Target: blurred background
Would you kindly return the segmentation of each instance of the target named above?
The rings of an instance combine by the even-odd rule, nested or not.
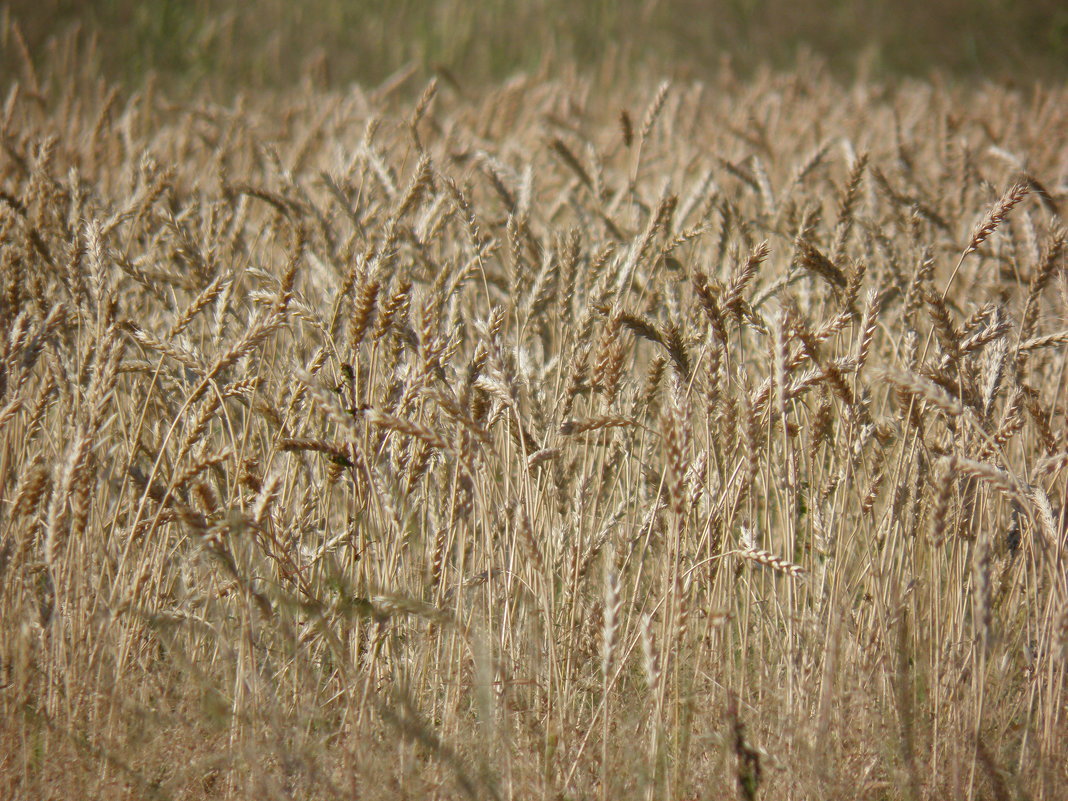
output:
[[[248,89],[290,86],[308,77],[331,86],[378,83],[405,71],[437,74],[462,86],[501,80],[519,71],[552,73],[578,66],[621,81],[650,67],[667,76],[708,77],[727,65],[741,76],[763,67],[790,68],[801,58],[816,58],[844,78],[942,74],[956,78],[988,78],[1025,84],[1068,77],[1068,4],[1060,0],[868,0],[579,0],[479,0],[265,0],[258,2],[215,0],[17,0],[0,5],[0,67],[8,77],[24,69],[26,52],[40,70],[54,51],[77,43],[83,56],[110,78],[138,84],[150,73],[172,88]]]

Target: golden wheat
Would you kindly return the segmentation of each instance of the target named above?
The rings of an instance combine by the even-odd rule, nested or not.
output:
[[[846,89],[816,68],[717,84],[653,83],[619,92],[594,81],[522,78],[480,93],[441,80],[407,98],[398,86],[172,104],[151,88],[129,96],[86,75],[44,74],[8,87],[0,124],[0,668],[0,796],[312,797],[649,798],[1064,797],[1066,737],[1065,355],[1063,91],[863,84]]]

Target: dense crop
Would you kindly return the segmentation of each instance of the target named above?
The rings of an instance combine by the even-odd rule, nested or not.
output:
[[[1061,798],[1067,786],[1068,559],[1064,515],[1068,423],[1063,398],[1068,312],[1064,266],[1068,99],[1062,91],[837,84],[815,69],[743,82],[608,91],[598,83],[520,79],[478,95],[431,84],[416,102],[358,90],[171,105],[149,87],[130,97],[86,80],[44,88],[9,87],[0,118],[0,499],[0,787],[4,796],[639,798]]]

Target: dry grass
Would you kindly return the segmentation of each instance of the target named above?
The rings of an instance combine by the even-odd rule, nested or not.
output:
[[[1065,202],[1067,98],[1062,90],[954,89],[926,84],[839,86],[815,69],[738,84],[660,86],[614,94],[586,81],[514,81],[477,96],[431,86],[415,104],[358,90],[171,105],[148,88],[127,98],[85,76],[7,86],[0,119],[0,314],[4,334],[0,378],[0,795],[5,797],[318,798],[1064,798],[1068,587],[1064,518],[1066,285],[1059,209]]]

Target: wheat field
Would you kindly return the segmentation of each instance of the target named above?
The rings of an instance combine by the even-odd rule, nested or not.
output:
[[[1068,289],[1061,211],[1068,194],[1068,95],[1062,89],[836,81],[815,63],[741,79],[619,86],[592,76],[519,77],[477,92],[442,83],[259,93],[224,104],[206,97],[174,100],[149,83],[131,92],[59,63],[52,78],[28,70],[2,96],[0,171],[0,795],[4,798],[971,799],[1062,799],[1068,791],[1068,542],[1066,538]]]

